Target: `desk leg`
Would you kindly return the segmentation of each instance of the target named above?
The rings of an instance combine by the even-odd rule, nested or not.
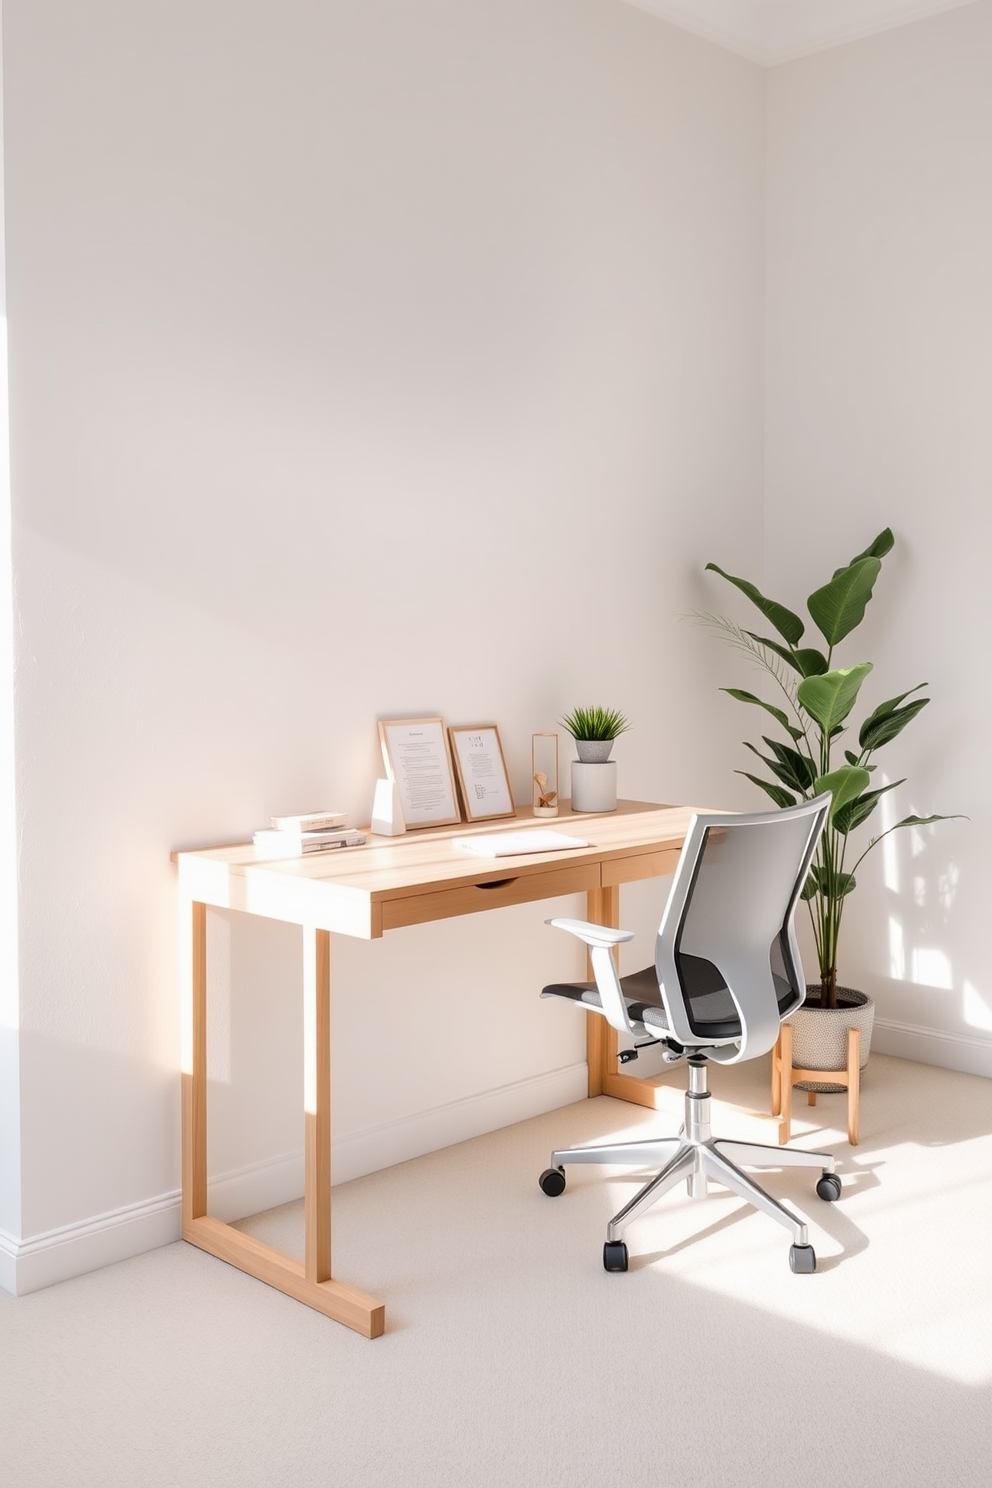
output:
[[[617,1032],[602,1015],[590,1013],[587,1017],[588,1096],[593,1097],[608,1093],[606,1088],[609,1077],[614,1076],[617,1068]],[[589,890],[587,894],[587,917],[590,922],[612,928],[619,928],[619,889],[616,885]],[[587,957],[587,978],[591,980],[593,976],[591,965]]]
[[[304,930],[305,1146],[305,1264],[207,1214],[206,905],[186,900],[182,905],[183,1047],[182,1096],[182,1238],[256,1278],[372,1339],[383,1334],[385,1323],[384,1304],[363,1292],[331,1278],[330,1065],[330,936],[325,930]]]
[[[590,1013],[587,1017],[588,1096],[606,1095],[654,1109],[661,1109],[669,1103],[672,1093],[668,1088],[656,1086],[652,1080],[618,1072],[618,1034],[602,1015]],[[619,886],[610,886],[588,891],[587,900],[587,917],[592,922],[612,928],[619,928]],[[592,979],[592,965],[588,963],[587,976]],[[680,1091],[677,1096],[680,1102],[684,1102],[684,1092]],[[619,946],[613,953],[619,965]]]
[[[305,1264],[307,1280],[314,1283],[326,1282],[331,1276],[331,1180],[330,1157],[331,1133],[330,1088],[330,934],[321,930],[304,930],[304,1091],[305,1147]]]
[[[187,901],[181,904],[182,1036],[182,1217],[184,1235],[190,1222],[205,1215],[207,1210],[207,1128],[206,1009],[206,905]]]

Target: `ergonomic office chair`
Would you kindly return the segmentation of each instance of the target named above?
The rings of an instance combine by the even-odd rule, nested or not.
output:
[[[697,815],[692,818],[656,940],[655,963],[642,971],[620,978],[613,949],[633,934],[565,918],[546,922],[574,934],[589,946],[595,983],[548,985],[540,995],[568,999],[583,1010],[601,1013],[621,1033],[633,1038],[634,1050],[659,1043],[670,1062],[686,1056],[689,1076],[681,1135],[555,1151],[539,1182],[546,1195],[557,1196],[565,1189],[564,1165],[571,1162],[661,1167],[659,1172],[610,1220],[603,1254],[607,1271],[627,1271],[629,1251],[621,1236],[626,1225],[677,1183],[686,1179],[691,1198],[705,1197],[709,1177],[738,1194],[793,1232],[790,1261],[793,1272],[812,1273],[817,1263],[804,1222],[755,1183],[732,1161],[759,1167],[811,1166],[823,1170],[815,1190],[825,1202],[838,1199],[841,1187],[831,1154],[712,1138],[707,1063],[733,1064],[768,1053],[776,1042],[780,1024],[805,1001],[805,985],[793,924],[795,908],[831,804],[827,794],[789,809],[745,815]]]

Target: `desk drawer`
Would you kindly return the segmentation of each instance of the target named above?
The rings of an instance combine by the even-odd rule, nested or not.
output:
[[[673,875],[680,856],[680,848],[671,848],[606,860],[602,865],[603,883],[604,888],[645,879]]]
[[[475,883],[381,901],[382,929],[387,930],[512,905],[541,900],[598,888],[600,884],[600,863],[579,863],[566,868],[522,874],[490,872]]]

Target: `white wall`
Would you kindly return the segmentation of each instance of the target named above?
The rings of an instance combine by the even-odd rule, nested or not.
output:
[[[18,963],[13,703],[13,668],[9,464],[8,460],[6,318],[3,217],[0,209],[0,1237],[17,1235],[20,1231],[20,1128],[18,1014]],[[0,1284],[8,1285],[11,1279],[9,1260],[0,1249]],[[2,113],[0,109],[0,208],[3,200]]]
[[[757,68],[615,0],[187,0],[4,0],[7,224],[17,660],[22,1216],[8,1248],[22,1289],[175,1234],[179,1116],[172,848],[240,838],[272,812],[331,802],[366,821],[376,769],[375,717],[436,709],[450,722],[499,721],[519,799],[526,799],[530,734],[583,700],[624,707],[635,726],[617,750],[626,795],[742,803],[728,766],[714,655],[677,618],[704,600],[700,570],[716,542],[752,568],[761,561],[764,77]],[[536,1000],[543,975],[574,966],[534,906],[337,948],[334,1080],[338,1175],[554,1103],[581,1078],[581,1028]],[[288,1183],[300,1143],[293,936],[277,927],[246,928],[214,918],[219,1017],[211,1055],[212,1162],[236,1207]]]
[[[992,3],[983,1],[768,73],[768,368],[766,532],[768,592],[796,605],[887,524],[897,534],[862,630],[849,640],[840,663],[875,662],[863,695],[874,703],[927,680],[932,703],[878,758],[881,776],[908,781],[892,793],[887,825],[910,813],[961,812],[969,819],[893,836],[864,863],[845,926],[840,975],[877,995],[882,1049],[992,1074],[992,978],[987,947],[989,858],[992,841],[986,748],[992,705],[985,685],[992,491]]]

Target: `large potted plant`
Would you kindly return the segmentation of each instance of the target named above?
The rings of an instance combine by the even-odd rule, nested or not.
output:
[[[861,1027],[861,1067],[867,1061],[874,1005],[866,993],[838,986],[838,956],[844,908],[855,887],[858,867],[882,838],[902,828],[922,826],[948,817],[909,815],[872,837],[863,848],[854,845],[855,833],[874,816],[882,796],[904,783],[902,778],[873,786],[876,753],[894,740],[930,700],[921,694],[924,682],[878,704],[857,726],[852,719],[863,683],[873,668],[869,661],[839,668],[834,651],[861,623],[884,557],[894,545],[893,533],[887,527],[871,544],[810,595],[805,606],[824,644],[804,644],[805,621],[789,608],[764,596],[753,584],[709,562],[706,566],[745,594],[776,634],[774,638],[758,634],[722,616],[700,616],[766,675],[774,690],[775,703],[735,686],[721,689],[740,702],[761,710],[776,723],[780,736],[761,735],[764,751],[751,742],[745,745],[764,766],[765,776],[739,770],[782,808],[829,791],[834,800],[802,895],[810,911],[820,979],[800,1013],[839,1010],[842,1015],[833,1031],[821,1020],[796,1027],[796,1063],[809,1068],[840,1069],[845,1061],[830,1050],[843,1048],[847,1026]]]

